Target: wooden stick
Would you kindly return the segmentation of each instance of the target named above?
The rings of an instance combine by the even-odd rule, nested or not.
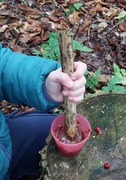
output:
[[[70,77],[74,70],[74,64],[73,51],[72,42],[73,36],[71,32],[66,30],[64,31],[59,32],[59,37],[60,53],[61,57],[62,71],[69,75]],[[64,98],[65,117],[65,132],[67,133],[68,137],[74,138],[76,135],[76,103],[73,102],[67,99],[69,98],[65,97]]]

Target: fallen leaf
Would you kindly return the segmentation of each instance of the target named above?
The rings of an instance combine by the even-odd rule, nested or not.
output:
[[[5,25],[7,24],[8,20],[8,18],[4,18],[0,17],[0,26]]]
[[[108,25],[104,20],[103,22],[99,23],[98,26],[98,32],[100,32],[105,29]]]
[[[72,25],[73,25],[77,22],[78,22],[80,18],[79,15],[83,13],[82,12],[76,11],[75,11],[69,16],[69,20]]]
[[[93,13],[100,12],[102,11],[102,7],[100,3],[97,4],[97,5],[89,10],[89,14],[92,15]]]
[[[92,21],[91,19],[87,18],[80,24],[82,24],[79,30],[79,33],[83,33],[84,31],[88,30],[89,27]]]
[[[126,32],[126,22],[122,22],[119,26],[120,30],[124,32]]]
[[[8,25],[4,25],[0,28],[0,32],[5,32],[5,31],[8,27]]]
[[[24,33],[23,35],[22,33],[20,40],[21,44],[25,44],[31,40],[31,36],[30,38],[29,33]]]

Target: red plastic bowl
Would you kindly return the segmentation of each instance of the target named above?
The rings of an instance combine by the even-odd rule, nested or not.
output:
[[[91,127],[89,121],[83,116],[79,114],[77,114],[77,119],[78,123],[77,123],[79,130],[79,131],[84,133],[84,140],[81,141],[81,142],[74,144],[67,144],[62,142],[58,139],[57,138],[55,135],[56,131],[56,129],[59,125],[64,126],[64,122],[65,116],[64,114],[57,116],[53,122],[52,121],[51,129],[51,133],[55,141],[57,147],[59,151],[62,155],[69,156],[74,156],[78,155],[80,151],[81,151],[84,146],[84,145],[89,138],[91,133]]]

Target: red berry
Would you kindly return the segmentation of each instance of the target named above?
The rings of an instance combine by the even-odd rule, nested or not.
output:
[[[111,165],[110,162],[105,162],[104,164],[104,168],[107,169],[109,169]]]
[[[100,134],[103,134],[101,132],[101,128],[100,127],[96,127],[95,131]]]

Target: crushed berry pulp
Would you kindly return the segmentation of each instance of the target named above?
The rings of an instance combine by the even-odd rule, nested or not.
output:
[[[70,137],[66,134],[65,130],[65,126],[63,125],[58,125],[55,131],[55,135],[58,140],[63,143],[68,144],[76,144],[84,140],[85,138],[84,132],[80,132],[79,128],[77,126],[76,129],[76,136],[73,138]]]

